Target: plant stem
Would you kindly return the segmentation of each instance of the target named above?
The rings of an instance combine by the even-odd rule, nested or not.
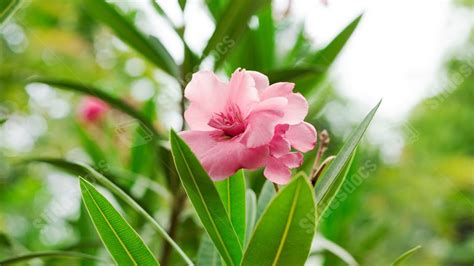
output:
[[[177,195],[174,197],[172,209],[170,216],[170,222],[168,231],[168,235],[173,238],[176,236],[180,218],[186,199],[186,196],[181,189],[178,189]],[[170,243],[166,242],[163,247],[161,258],[161,265],[168,266],[171,253],[172,247]]]

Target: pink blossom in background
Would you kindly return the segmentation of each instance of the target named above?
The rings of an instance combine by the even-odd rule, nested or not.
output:
[[[285,82],[277,83],[270,85],[267,77],[258,72],[237,69],[228,83],[223,82],[213,73],[209,71],[201,71],[194,74],[192,79],[185,89],[185,97],[189,100],[190,104],[185,113],[185,118],[190,130],[181,132],[181,136],[189,145],[211,177],[215,180],[222,180],[232,175],[240,169],[254,169],[265,167],[264,176],[276,184],[285,184],[291,179],[291,169],[298,167],[302,164],[303,157],[301,153],[313,149],[316,142],[316,131],[312,125],[303,121],[308,111],[308,104],[305,98],[299,93],[293,93],[294,84]]]
[[[83,98],[79,106],[78,114],[81,120],[82,120],[89,123],[97,122],[96,121],[102,118],[105,113],[109,108],[109,107],[106,103],[99,99],[94,97],[86,97],[84,98]]]

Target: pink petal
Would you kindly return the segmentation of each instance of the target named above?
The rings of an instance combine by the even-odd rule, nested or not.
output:
[[[215,74],[209,71],[201,71],[194,74],[191,80],[185,89],[185,96],[191,103],[190,107],[187,109],[185,118],[192,130],[202,130],[209,129],[207,124],[214,113],[222,112],[225,108],[228,97],[228,89],[226,84],[221,81]]]
[[[283,82],[279,82],[271,85],[261,92],[260,97],[262,100],[274,97],[284,97],[291,93],[295,85],[294,83]]]
[[[280,117],[278,114],[270,112],[260,112],[255,115],[253,115],[249,118],[246,130],[241,137],[241,141],[245,146],[249,148],[253,148],[269,144],[272,139],[274,135],[274,130]]]
[[[232,175],[238,170],[242,168],[251,169],[255,169],[263,166],[266,162],[268,155],[268,147],[263,147],[252,149],[247,148],[236,139],[229,139],[224,137],[221,131],[216,130],[214,131],[185,131],[180,133],[180,135],[190,147],[213,180],[222,180]]]
[[[253,104],[259,102],[259,97],[258,92],[255,86],[255,82],[251,75],[244,70],[237,69],[233,74],[230,80],[229,85],[229,100],[226,104],[233,104],[237,105],[242,113],[246,114]],[[222,102],[226,99],[221,99]]]
[[[293,152],[295,153],[288,153],[278,158],[279,161],[289,168],[296,168],[301,166],[303,161],[303,156],[302,154],[298,152]]]
[[[289,142],[283,136],[279,135],[275,135],[270,143],[269,147],[270,149],[270,153],[272,156],[279,157],[286,154],[290,152],[291,147]]]
[[[302,152],[306,152],[313,149],[316,144],[317,139],[316,138],[316,131],[314,127],[310,124],[306,122],[303,122],[296,125],[291,125],[285,135],[285,136],[290,142],[292,147]]]
[[[308,104],[306,100],[301,94],[297,93],[292,93],[287,96],[288,103],[285,109],[284,110],[285,116],[281,119],[281,123],[289,124],[290,125],[294,125],[303,122],[303,121],[306,116],[308,112]]]
[[[268,179],[274,183],[282,185],[287,183],[290,181],[291,177],[291,172],[289,168],[282,163],[277,159],[272,157],[272,158],[268,160],[267,164],[264,171],[264,176]]]
[[[269,80],[267,76],[259,72],[255,71],[247,71],[248,74],[251,75],[255,82],[255,86],[259,92],[261,92],[266,88],[269,86]]]

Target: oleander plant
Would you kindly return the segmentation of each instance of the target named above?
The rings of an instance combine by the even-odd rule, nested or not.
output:
[[[9,46],[13,52],[4,54],[2,60],[2,87],[22,87],[31,100],[12,105],[16,112],[28,107],[32,113],[47,113],[56,120],[42,135],[54,133],[62,137],[53,139],[37,138],[40,147],[15,156],[1,155],[8,168],[2,175],[2,200],[24,190],[25,198],[13,207],[25,214],[26,219],[12,220],[15,225],[34,229],[27,237],[33,244],[25,248],[8,231],[1,234],[0,265],[31,263],[41,265],[314,265],[314,257],[328,252],[346,264],[358,265],[356,258],[320,233],[319,227],[352,168],[357,167],[357,149],[380,104],[374,102],[374,106],[346,137],[339,139],[326,130],[328,123],[320,114],[324,103],[330,100],[326,76],[331,66],[355,31],[363,15],[358,16],[321,49],[315,49],[305,34],[304,27],[293,24],[282,14],[277,16],[269,0],[206,0],[199,11],[206,11],[215,27],[200,51],[191,47],[186,23],[175,22],[156,1],[143,1],[144,5],[134,5],[134,1],[79,0],[45,4],[40,1],[0,0],[0,22],[5,39],[1,47]],[[32,180],[17,186],[12,176],[19,176],[30,170],[29,175],[39,177],[49,171],[55,171],[55,177],[71,181],[73,186],[61,185],[54,177],[42,185]],[[57,188],[66,200],[57,202],[57,207],[44,207],[48,197],[35,192],[46,184]],[[182,56],[176,56],[154,32],[162,30],[156,25],[167,25],[167,34],[173,35]],[[34,64],[46,64],[41,70],[25,66],[20,72],[13,64],[27,58]],[[6,111],[0,122],[5,131],[14,127],[15,116]],[[70,230],[60,231],[65,226],[57,223],[68,207],[78,210],[67,219]],[[187,12],[196,7],[191,1],[179,0],[177,4],[185,22]],[[44,119],[37,115],[24,122],[33,127],[44,127]],[[391,261],[397,266],[419,248],[415,247]],[[162,24],[144,25],[144,17],[151,14]],[[60,116],[68,108],[77,110],[73,116]],[[66,97],[73,104],[66,108],[58,95]],[[25,49],[20,39],[33,35]],[[45,249],[38,239],[51,243],[51,249]]]

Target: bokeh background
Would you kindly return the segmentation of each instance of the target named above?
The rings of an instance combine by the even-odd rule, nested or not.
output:
[[[348,196],[322,220],[319,231],[327,238],[343,247],[362,265],[387,265],[400,254],[415,245],[423,247],[405,265],[474,265],[474,2],[470,0],[455,1],[439,0],[392,1],[358,0],[276,0],[249,21],[250,31],[237,42],[220,74],[224,77],[239,66],[264,72],[279,66],[296,64],[304,57],[323,47],[357,16],[364,12],[360,24],[313,97],[310,120],[320,132],[326,128],[331,134],[330,153],[336,153],[346,135],[382,97],[383,102],[359,151],[348,177],[360,176],[364,182],[342,188]],[[65,78],[94,85],[145,111],[163,135],[171,128],[181,129],[180,84],[127,46],[108,29],[91,17],[79,0],[38,1],[24,1],[16,15],[0,28],[0,116],[8,119],[0,128],[0,258],[32,251],[55,249],[104,252],[81,207],[78,179],[45,165],[21,165],[21,159],[32,157],[60,157],[90,163],[106,172],[121,169],[159,180],[163,178],[144,145],[137,145],[136,123],[116,110],[109,109],[101,119],[93,123],[83,120],[80,114],[85,98],[75,93],[58,90],[47,85],[27,82],[33,77]],[[207,8],[206,1],[188,0],[183,12],[177,1],[158,1],[167,17],[158,15],[152,1],[112,1],[142,31],[157,36],[178,63],[184,60],[184,44],[172,28],[185,29],[183,35],[191,51],[199,55],[214,30],[216,10]],[[140,199],[166,225],[170,204],[150,191],[167,194],[158,188],[151,188],[142,177],[122,180],[136,198]],[[189,208],[182,217],[177,239],[191,255],[195,255],[202,231]],[[346,265],[328,251],[320,251],[311,261],[312,265]],[[158,237],[139,218],[127,212],[147,240]],[[274,24],[270,35],[260,27],[272,17]],[[213,62],[203,62],[202,69],[211,68]],[[258,189],[262,182],[256,181],[251,185]],[[55,260],[48,262],[63,265],[64,261]],[[153,247],[160,251],[160,240]]]

